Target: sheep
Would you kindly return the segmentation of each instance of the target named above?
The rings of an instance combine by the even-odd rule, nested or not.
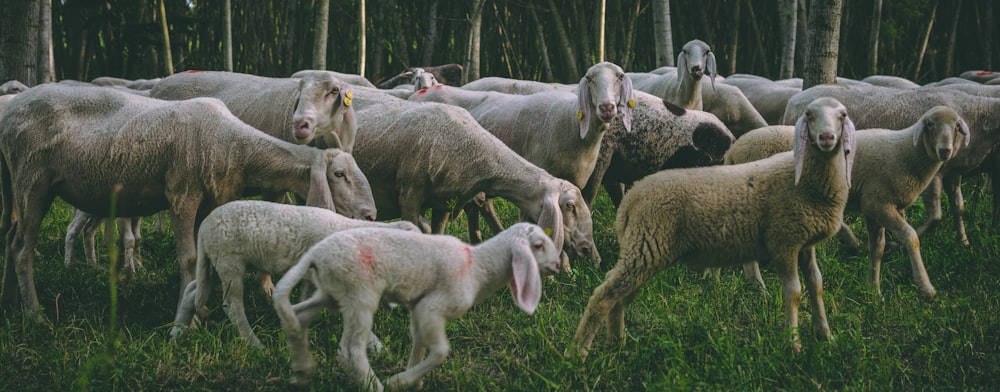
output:
[[[64,262],[67,267],[72,263],[75,239],[82,231],[84,235],[84,251],[87,262],[92,265],[96,265],[96,255],[94,241],[95,234],[101,221],[101,217],[74,208],[71,222],[68,228],[64,243],[65,252]],[[143,267],[138,249],[141,241],[141,217],[127,217],[125,218],[117,218],[116,222],[119,228],[121,245],[124,252],[123,260],[126,271],[131,277],[136,271],[136,266]]]
[[[224,307],[229,318],[237,327],[241,336],[256,347],[262,346],[247,320],[243,304],[243,281],[248,268],[268,275],[283,274],[312,246],[333,232],[359,227],[383,227],[420,232],[416,226],[406,221],[388,223],[351,219],[329,210],[315,207],[290,205],[263,201],[242,200],[227,203],[213,210],[205,219],[198,230],[195,278],[187,286],[170,333],[171,339],[175,339],[184,327],[190,324],[196,310],[202,319],[206,319],[208,310],[205,306],[215,282],[210,278],[213,270],[218,279],[218,286],[223,288]],[[270,296],[274,287],[268,279],[263,282],[265,292]]]
[[[791,124],[788,114],[801,109],[804,101],[823,96],[829,96],[840,100],[848,109],[859,128],[903,129],[913,124],[928,110],[936,106],[946,106],[955,110],[968,124],[971,138],[976,141],[968,147],[960,150],[944,164],[921,196],[927,213],[928,221],[916,228],[918,236],[922,237],[933,231],[942,220],[941,199],[942,190],[947,193],[951,208],[957,241],[963,244],[969,244],[962,216],[964,203],[960,187],[962,176],[980,171],[986,172],[992,179],[1000,178],[1000,165],[995,164],[1000,157],[996,151],[1000,143],[1000,98],[977,97],[946,87],[904,90],[874,86],[852,86],[820,85],[806,90],[790,99],[786,108],[785,124]],[[993,228],[1000,224],[1000,181],[990,181],[994,185]]]
[[[437,66],[426,66],[420,67],[426,72],[433,74],[439,83],[452,86],[458,86],[462,84],[462,75],[464,71],[463,67],[458,64],[445,64]],[[381,80],[375,83],[379,89],[391,89],[400,84],[406,83],[412,77],[412,67],[390,78]]]
[[[641,82],[637,81],[634,88],[662,97],[666,100],[686,109],[703,110],[701,78],[706,74],[710,75],[711,83],[714,89],[717,69],[715,56],[708,44],[700,40],[695,39],[686,43],[678,55],[676,73],[666,73],[659,77],[647,79]]]
[[[352,152],[357,125],[354,111],[351,105],[353,94],[351,87],[328,72],[308,72],[300,78],[268,78],[245,74],[227,72],[187,71],[164,78],[150,93],[151,98],[177,100],[198,97],[214,97],[223,101],[234,115],[251,126],[282,140],[298,144],[307,144],[320,137],[327,147],[336,147],[346,152]]]
[[[521,95],[528,95],[542,92],[553,91],[573,91],[577,88],[576,84],[549,83],[534,81],[515,79],[496,77],[485,77],[465,84],[461,86],[462,89],[476,91],[492,91],[501,93]]]
[[[960,73],[959,77],[967,79],[978,83],[985,84],[991,81],[996,79],[1000,79],[1000,72],[996,72],[979,70],[971,70]]]
[[[371,88],[376,88],[376,86],[363,76],[356,74],[345,73],[323,70],[316,70],[306,69],[294,73],[289,77],[294,78],[301,78],[308,73],[321,72],[330,73],[333,77],[351,85],[355,86]]]
[[[797,270],[801,263],[810,295],[814,328],[819,338],[830,339],[831,335],[822,299],[822,278],[816,262],[814,245],[837,232],[847,200],[854,149],[854,127],[843,105],[833,99],[820,98],[809,105],[795,126],[796,140],[794,151],[756,162],[739,165],[665,170],[640,180],[625,197],[618,211],[615,228],[621,249],[619,260],[590,298],[567,354],[585,357],[601,324],[606,320],[610,343],[624,343],[624,312],[644,282],[666,267],[678,262],[698,268],[738,264],[757,259],[770,259],[781,277],[786,328],[791,329],[793,350],[801,351],[798,335],[798,310],[801,288]]]
[[[702,110],[711,113],[720,119],[734,135],[738,137],[747,131],[765,126],[768,124],[739,88],[720,83],[714,85],[713,89],[701,89],[701,97],[703,104]],[[635,78],[634,85],[636,90],[645,92],[670,100],[665,94],[665,90],[652,87],[649,78],[644,82],[639,83],[640,78]],[[669,78],[673,75],[669,73],[655,78]],[[633,72],[628,75],[635,75]]]
[[[615,122],[602,140],[599,154],[595,168],[582,191],[587,204],[592,206],[602,185],[607,191],[615,206],[619,205],[623,196],[623,187],[627,188],[640,178],[664,169],[721,164],[723,156],[735,138],[720,120],[710,113],[694,110],[686,110],[653,95],[638,91],[632,96],[637,105],[633,108],[632,131],[628,133],[619,122]]]
[[[739,88],[751,104],[769,125],[781,124],[788,99],[801,91],[801,86],[792,86],[773,81],[769,79],[757,76],[742,74],[729,76],[723,83]]]
[[[39,227],[54,198],[60,197],[74,207],[98,216],[143,216],[169,208],[177,249],[181,289],[191,280],[195,258],[195,232],[198,222],[214,207],[239,198],[246,189],[288,191],[307,196],[307,204],[337,210],[348,216],[373,220],[376,213],[370,186],[351,155],[336,149],[324,150],[282,142],[236,119],[219,99],[203,98],[172,102],[141,97],[106,88],[44,84],[17,95],[0,118],[0,193],[3,205],[0,231],[12,230],[7,240],[6,274],[0,305],[12,303],[18,283],[25,308],[32,312],[40,308],[31,273]],[[112,196],[116,199],[115,210],[109,209]]]
[[[930,282],[923,264],[917,233],[906,221],[902,212],[914,202],[942,165],[970,143],[968,124],[952,109],[941,105],[928,110],[915,124],[897,132],[883,129],[862,130],[857,133],[857,149],[849,199],[846,210],[862,212],[868,226],[870,264],[869,281],[880,295],[880,267],[885,245],[886,228],[902,245],[910,258],[914,279],[922,296],[930,300],[936,292]],[[726,155],[726,164],[738,164],[765,158],[776,152],[786,151],[792,148],[794,136],[792,126],[773,126],[752,131],[737,141]],[[763,283],[756,265],[744,265],[747,280],[763,288]],[[852,246],[857,247],[857,240],[846,225],[842,223],[839,235]]]
[[[151,90],[162,78],[146,79],[142,79],[130,80],[121,78],[104,76],[96,78],[91,81],[92,84],[104,87],[120,87],[135,90]]]
[[[950,77],[937,81],[924,84],[923,87],[938,87],[954,85],[962,85],[966,84],[971,85],[980,85],[980,83],[967,79],[959,77]]]
[[[449,218],[480,192],[506,199],[520,209],[522,218],[551,229],[557,246],[584,258],[595,253],[591,213],[578,188],[570,182],[556,177],[523,158],[486,130],[465,110],[451,105],[405,101],[388,95],[367,93],[356,96],[360,124],[354,157],[371,182],[380,219],[400,218],[417,224],[424,232],[442,233]],[[431,227],[420,221],[425,209],[432,209]]]
[[[890,87],[903,89],[916,88],[920,87],[920,85],[908,79],[896,76],[886,75],[872,75],[862,79],[861,82],[864,82],[885,87]]]
[[[405,83],[396,85],[390,89],[382,89],[378,91],[403,99],[407,99],[416,92],[422,89],[436,86],[440,84],[432,73],[426,72],[421,68],[413,68],[405,73],[409,79],[414,83]]]
[[[386,382],[390,391],[419,385],[421,378],[444,362],[450,350],[445,328],[446,323],[463,315],[473,306],[503,287],[509,286],[517,306],[529,315],[534,314],[542,294],[540,272],[556,275],[559,271],[559,251],[540,226],[519,222],[481,244],[470,246],[451,236],[423,234],[377,228],[360,228],[334,233],[310,248],[278,283],[272,300],[280,318],[289,351],[293,384],[308,385],[314,372],[314,365],[308,346],[308,326],[324,307],[337,307],[344,318],[339,357],[351,378],[365,390],[382,392],[383,386],[371,368],[364,345],[371,333],[372,319],[382,299],[402,304],[411,310],[410,328],[413,345],[406,370],[391,377]],[[290,291],[311,271],[317,292],[307,300],[293,306],[289,298]]]
[[[16,94],[23,92],[30,88],[17,80],[10,80],[0,85],[0,96]]]

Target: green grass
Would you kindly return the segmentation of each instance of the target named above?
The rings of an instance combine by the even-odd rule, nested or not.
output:
[[[921,240],[925,264],[938,293],[934,302],[921,301],[911,279],[908,258],[900,251],[889,251],[883,264],[882,296],[875,295],[867,283],[868,256],[848,255],[834,239],[817,249],[825,281],[825,301],[835,342],[817,341],[810,332],[811,310],[805,300],[800,312],[804,352],[793,355],[783,325],[779,284],[775,273],[764,268],[767,292],[763,294],[745,288],[739,268],[725,269],[719,281],[700,279],[700,272],[678,267],[667,269],[647,284],[626,313],[627,341],[623,347],[608,345],[602,330],[587,361],[562,357],[592,291],[615,262],[618,249],[613,229],[614,211],[603,192],[594,211],[594,237],[605,263],[600,269],[577,262],[574,272],[544,281],[544,296],[534,316],[519,312],[505,289],[447,326],[452,350],[444,365],[424,378],[424,390],[486,391],[782,390],[995,390],[1000,368],[1000,240],[988,233],[990,197],[977,192],[979,184],[966,184],[968,199],[966,215],[972,247],[958,246],[948,217],[935,234]],[[201,390],[284,391],[290,371],[280,326],[266,297],[257,290],[247,290],[247,314],[265,348],[248,348],[225,317],[216,293],[210,318],[172,343],[167,336],[179,294],[173,237],[151,232],[151,218],[145,223],[142,250],[145,267],[133,281],[118,284],[117,333],[109,333],[112,317],[106,243],[98,250],[102,265],[95,268],[78,261],[67,269],[62,263],[62,241],[69,218],[68,206],[58,201],[44,223],[34,269],[40,299],[51,326],[34,324],[20,311],[5,310],[0,321],[0,378],[0,389],[33,390]],[[341,325],[338,314],[327,314],[312,327],[311,347],[317,362],[314,390],[356,390],[336,360]],[[384,341],[388,351],[372,357],[372,367],[382,380],[404,369],[410,345],[406,310],[385,308],[376,315],[375,331]],[[466,239],[464,216],[449,225],[449,233]],[[506,222],[514,221],[515,210],[502,201],[497,204]],[[925,220],[920,202],[908,211],[912,223]],[[860,238],[866,238],[859,218],[848,218]],[[257,287],[248,277],[247,288]]]

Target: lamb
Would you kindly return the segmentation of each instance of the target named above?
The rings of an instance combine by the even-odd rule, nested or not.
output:
[[[8,235],[5,279],[0,304],[12,303],[18,283],[26,310],[37,311],[40,307],[32,276],[34,249],[42,219],[57,196],[79,209],[98,216],[143,216],[167,209],[171,210],[182,288],[191,280],[195,258],[195,232],[198,223],[212,208],[240,197],[246,189],[294,192],[307,197],[307,204],[337,210],[348,216],[373,220],[376,213],[371,189],[352,156],[338,149],[323,150],[287,143],[267,135],[236,119],[220,101],[211,97],[172,102],[141,97],[106,88],[44,84],[17,95],[0,118],[0,192],[3,205],[0,231],[14,230]],[[116,196],[115,211],[109,208],[112,193]]]
[[[724,154],[735,138],[722,122],[712,114],[695,110],[686,110],[655,96],[637,90],[633,95],[636,105],[633,109],[632,132],[627,132],[619,122],[615,122],[602,140],[599,154],[595,168],[582,191],[585,200],[592,206],[602,185],[607,191],[614,205],[620,205],[624,190],[631,186],[633,182],[663,169],[691,167],[721,164]]]
[[[84,251],[87,262],[91,265],[96,265],[96,256],[94,240],[98,226],[102,219],[99,217],[74,208],[72,220],[68,228],[64,242],[65,254],[64,259],[67,267],[72,263],[75,238],[82,232],[84,236]],[[126,218],[117,218],[116,222],[119,228],[121,245],[124,251],[123,260],[126,272],[132,277],[136,271],[136,266],[143,267],[138,250],[141,240],[141,217],[128,217]]]
[[[860,131],[857,135],[858,144],[847,211],[860,211],[868,224],[870,267],[869,281],[880,295],[880,267],[885,245],[885,233],[886,229],[901,243],[910,258],[914,279],[923,297],[930,299],[936,294],[923,265],[917,233],[906,221],[902,211],[911,205],[925,188],[942,165],[970,143],[968,124],[952,109],[941,105],[930,109],[914,125],[899,131],[877,129]],[[736,164],[762,159],[775,152],[786,151],[792,148],[794,134],[791,126],[775,126],[752,131],[737,141],[726,155],[726,164]],[[763,289],[763,281],[755,264],[743,266],[747,279]],[[853,246],[857,247],[857,240],[846,225],[842,224],[839,235]]]
[[[346,152],[352,152],[357,125],[354,111],[350,104],[354,93],[349,85],[335,78],[328,72],[310,72],[299,78],[268,78],[245,74],[227,72],[187,71],[164,78],[150,93],[151,98],[178,100],[199,97],[214,97],[223,101],[234,115],[251,126],[282,140],[298,144],[307,144],[320,137],[327,147],[336,147]]]
[[[23,92],[30,88],[17,80],[11,80],[0,84],[0,96],[16,94]]]
[[[588,258],[595,253],[591,214],[578,188],[570,182],[556,177],[523,158],[486,130],[465,110],[454,106],[436,103],[419,103],[402,100],[383,94],[359,94],[356,99],[360,122],[355,154],[358,164],[370,180],[381,219],[401,218],[417,224],[426,232],[442,233],[449,218],[480,192],[507,199],[520,209],[522,218],[551,229],[555,244],[570,254]],[[427,208],[432,210],[431,227],[424,224],[420,219]]]
[[[196,310],[202,319],[207,319],[208,310],[205,305],[215,283],[211,278],[213,270],[218,279],[218,285],[223,288],[224,307],[229,319],[236,325],[241,336],[255,346],[261,346],[247,319],[243,304],[243,282],[248,268],[268,275],[283,274],[296,263],[309,248],[333,232],[360,227],[383,227],[420,232],[416,226],[406,221],[387,223],[352,219],[325,209],[260,201],[242,200],[227,203],[213,210],[202,223],[198,231],[195,279],[187,285],[169,336],[175,340],[183,327],[189,325]],[[268,280],[263,282],[265,291],[271,296],[273,287]]]
[[[273,298],[274,306],[281,320],[289,351],[294,384],[308,385],[314,372],[314,365],[308,347],[308,326],[323,308],[336,306],[342,315],[344,328],[341,339],[339,357],[351,378],[365,390],[382,392],[383,386],[371,368],[365,348],[366,341],[371,333],[373,316],[382,299],[406,305],[411,311],[410,329],[413,345],[406,370],[389,378],[386,383],[391,391],[418,385],[425,374],[441,365],[449,354],[449,345],[445,330],[446,323],[463,315],[473,306],[503,287],[509,286],[517,306],[530,316],[536,310],[542,291],[540,272],[555,274],[559,272],[559,251],[540,226],[519,222],[479,245],[471,246],[451,236],[430,235],[377,228],[361,228],[334,233],[313,246],[278,283]],[[311,271],[317,291],[312,297],[294,306],[290,303],[289,292]]]
[[[345,73],[323,70],[316,70],[306,69],[294,73],[289,77],[294,78],[301,78],[308,73],[319,72],[330,73],[333,77],[351,85],[355,86],[371,88],[376,88],[376,86],[363,76],[356,74]]]
[[[843,102],[860,128],[903,129],[913,124],[928,110],[936,106],[946,106],[955,110],[968,124],[971,138],[977,142],[960,150],[944,164],[921,196],[929,219],[916,229],[918,236],[923,236],[933,231],[942,219],[941,200],[942,189],[948,194],[957,240],[963,244],[969,244],[962,218],[964,203],[960,187],[962,176],[980,171],[986,172],[993,179],[1000,179],[1000,167],[996,163],[1000,157],[997,148],[1000,144],[1000,98],[977,97],[946,87],[903,90],[874,86],[853,86],[819,85],[806,90],[790,99],[786,111],[785,124],[791,123],[788,114],[803,107],[803,101],[824,96],[833,97]],[[993,218],[993,228],[1000,224],[1000,181],[991,181],[994,187]]]
[[[831,336],[822,299],[822,278],[816,262],[814,245],[837,232],[847,200],[854,149],[854,127],[843,105],[833,99],[821,98],[810,104],[796,124],[795,151],[748,164],[660,171],[639,181],[625,197],[618,211],[616,229],[621,248],[619,261],[595,290],[581,319],[568,354],[586,356],[601,325],[606,320],[610,343],[624,343],[624,310],[638,293],[643,283],[666,267],[679,262],[697,268],[733,265],[756,259],[770,259],[781,277],[786,328],[790,329],[794,351],[802,350],[798,335],[798,308],[801,292],[798,269],[802,265],[813,311],[813,326],[819,338],[830,340]]]
[[[714,89],[717,69],[715,56],[708,44],[700,40],[695,39],[686,43],[678,55],[676,73],[665,73],[659,77],[647,79],[641,82],[637,81],[634,88],[662,97],[666,100],[686,109],[703,110],[701,78],[707,73],[711,75],[710,79]]]

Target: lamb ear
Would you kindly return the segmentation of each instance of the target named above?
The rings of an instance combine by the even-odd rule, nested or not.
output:
[[[591,94],[589,90],[589,86],[586,76],[580,79],[578,90],[578,111],[577,116],[580,122],[580,135],[581,139],[585,139],[589,128],[589,124],[591,113],[591,107],[592,103]]]
[[[529,239],[531,231],[525,229],[513,243],[511,250],[512,255],[511,264],[513,275],[510,285],[511,292],[517,306],[529,315],[534,312],[541,298],[542,288],[538,266],[530,247]]]
[[[707,71],[711,74],[710,78],[713,89],[715,89],[715,81],[717,74],[717,67],[716,58],[713,52],[709,51],[707,57],[706,67]]]
[[[964,119],[959,118],[958,122],[959,128],[959,132],[963,135],[964,139],[964,147],[968,147],[970,143],[971,137],[970,130],[969,132],[969,127]]]
[[[335,150],[325,150],[319,154],[319,156],[313,164],[310,170],[310,181],[306,205],[323,208],[336,211],[328,179],[327,170],[330,162],[339,151]]]
[[[341,103],[340,111],[346,112],[349,111],[353,111],[352,107],[353,93],[352,89],[350,88],[348,84],[344,83],[340,87],[340,92],[339,96]]]
[[[919,147],[920,141],[921,136],[926,129],[926,121],[923,117],[914,125],[913,140],[914,147]]]
[[[846,164],[846,177],[848,188],[851,184],[852,174],[854,160],[856,155],[855,151],[856,139],[855,135],[856,129],[854,124],[850,117],[845,117],[841,136]]]
[[[805,113],[797,121],[794,130],[794,138],[793,155],[795,163],[795,185],[798,184],[801,174],[805,150],[808,144],[809,132]]]
[[[557,185],[543,201],[541,212],[538,219],[537,224],[543,228],[551,230],[550,236],[551,236],[555,245],[556,249],[561,250],[564,242],[564,235],[563,218],[559,203],[561,191]]]
[[[621,90],[619,93],[619,99],[618,106],[621,110],[622,120],[624,126],[627,132],[631,132],[632,112],[636,104],[634,98],[633,85],[629,76],[626,74],[623,76]]]

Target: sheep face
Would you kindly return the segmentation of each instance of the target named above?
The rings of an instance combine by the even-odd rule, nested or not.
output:
[[[531,225],[525,227],[527,244],[540,272],[547,275],[554,275],[559,273],[561,264],[560,259],[560,250],[556,248],[550,237],[536,225]]]
[[[353,93],[349,86],[333,77],[329,72],[315,72],[303,76],[300,80],[295,99],[296,103],[294,112],[292,116],[293,135],[297,143],[302,144],[308,143],[317,137],[333,134],[337,135],[337,145],[330,147],[338,147],[346,151],[350,152],[353,146],[354,134],[357,128],[353,108],[351,104]]]
[[[431,73],[426,72],[421,68],[414,68],[412,72],[413,86],[413,90],[416,91],[426,88],[434,86],[439,84],[435,76]]]
[[[565,248],[570,256],[580,259],[591,260],[596,266],[600,261],[593,238],[593,232],[591,212],[584,200],[581,192],[578,188],[567,181],[560,181],[559,202],[559,207],[563,216]]]
[[[366,177],[358,166],[352,155],[335,149],[327,150],[327,162],[326,179],[329,184],[336,212],[352,218],[372,221],[376,220],[376,208],[370,185]]]
[[[620,113],[627,130],[631,130],[631,111],[634,106],[632,82],[620,67],[612,63],[602,62],[591,67],[580,81],[578,90],[579,112],[581,139],[586,139],[589,129],[590,114],[596,111],[598,119],[604,124],[608,124]]]
[[[716,60],[714,54],[705,42],[696,39],[685,44],[678,56],[678,71],[681,76],[684,72],[690,75],[693,80],[698,81],[707,73],[711,75],[713,86],[716,73]]]
[[[808,105],[805,111],[796,123],[795,130],[794,154],[795,158],[795,181],[797,185],[801,174],[804,154],[808,145],[815,145],[820,151],[828,153],[836,151],[839,145],[843,143],[843,150],[847,161],[846,166],[847,181],[850,185],[850,177],[854,154],[853,150],[855,126],[847,115],[847,111],[843,104],[833,98],[824,97],[815,100]]]
[[[943,106],[938,106],[931,109],[918,121],[914,134],[914,147],[921,147],[921,141],[927,156],[938,161],[946,161],[953,157],[962,144],[968,146],[970,139],[968,125],[953,109]]]

